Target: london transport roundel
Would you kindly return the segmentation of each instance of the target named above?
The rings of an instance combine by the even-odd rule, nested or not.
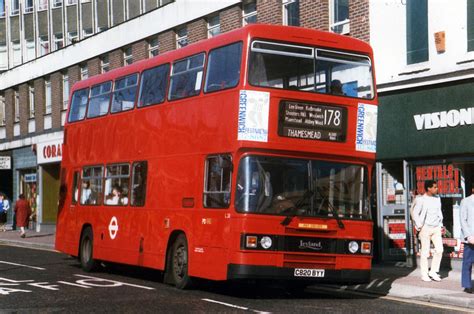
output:
[[[113,216],[110,222],[108,227],[109,233],[109,235],[112,240],[115,239],[116,236],[118,232],[119,228],[117,218],[114,216]]]

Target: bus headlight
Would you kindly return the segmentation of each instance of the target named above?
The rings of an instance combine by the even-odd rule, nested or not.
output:
[[[272,245],[272,239],[270,237],[266,236],[265,236],[261,238],[260,242],[261,246],[265,249],[269,249]]]
[[[369,242],[361,242],[361,253],[366,254],[370,254],[371,252],[371,243]]]
[[[358,243],[356,241],[353,241],[349,242],[348,248],[350,252],[354,254],[355,253],[358,251],[359,247]]]
[[[246,248],[257,248],[257,236],[246,236]]]

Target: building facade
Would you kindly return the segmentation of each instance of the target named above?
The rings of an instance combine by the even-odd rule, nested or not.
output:
[[[253,23],[283,24],[336,32],[369,41],[369,0],[252,0],[208,0],[204,1],[184,0],[0,0],[0,189],[13,201],[23,192],[36,211],[36,228],[55,224],[56,218],[57,196],[59,189],[63,131],[68,105],[69,92],[75,82],[147,58]],[[9,222],[13,219],[10,213]]]
[[[370,40],[374,49],[380,106],[378,119],[377,170],[378,221],[381,257],[386,260],[404,260],[417,255],[418,251],[416,238],[412,231],[409,209],[414,196],[424,193],[424,181],[433,179],[438,182],[446,231],[443,240],[446,257],[461,258],[463,249],[460,237],[459,204],[463,197],[469,196],[474,185],[474,143],[471,135],[474,130],[474,36],[474,0],[455,1],[395,0],[377,1],[370,1]]]

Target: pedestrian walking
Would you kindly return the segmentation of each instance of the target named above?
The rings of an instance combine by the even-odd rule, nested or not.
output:
[[[419,232],[419,239],[421,243],[421,254],[420,258],[421,278],[424,281],[428,282],[432,280],[437,281],[442,281],[438,274],[441,262],[443,250],[442,236],[443,222],[443,217],[441,209],[441,203],[440,199],[437,195],[438,191],[437,183],[432,180],[427,180],[424,185],[426,193],[416,200],[416,204],[413,210],[413,218],[416,228]],[[428,266],[428,260],[430,253],[431,241],[434,246],[434,253],[430,270]]]
[[[9,204],[8,199],[7,199],[5,194],[1,193],[0,194],[0,229],[3,233],[4,232],[6,231],[5,227],[7,220],[7,215],[9,207]]]
[[[471,277],[472,273],[472,264],[474,261],[474,186],[471,190],[471,195],[467,197],[462,200],[460,205],[461,233],[461,238],[464,243],[464,248],[462,268],[462,274],[461,283],[465,293],[473,294]]]
[[[25,198],[24,194],[19,194],[19,198],[16,202],[14,212],[15,210],[16,216],[16,225],[21,228],[20,229],[20,235],[23,239],[24,238],[26,237],[25,227],[27,227],[29,222],[29,218],[32,212],[31,213],[31,208],[28,201]]]

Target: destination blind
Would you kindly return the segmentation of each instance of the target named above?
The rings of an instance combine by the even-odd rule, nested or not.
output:
[[[304,139],[338,142],[343,142],[346,140],[347,118],[347,111],[345,108],[318,104],[313,104],[288,101],[282,101],[280,105],[278,134],[281,136]]]

